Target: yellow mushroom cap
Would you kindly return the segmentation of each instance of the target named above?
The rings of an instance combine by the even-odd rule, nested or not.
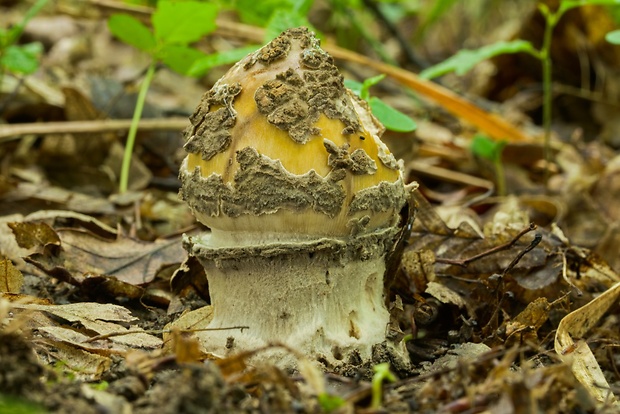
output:
[[[237,232],[284,234],[289,235],[342,237],[392,226],[397,222],[398,214],[405,202],[406,191],[397,162],[379,137],[384,128],[372,115],[367,105],[344,87],[343,79],[330,56],[320,48],[318,40],[305,28],[288,30],[256,52],[249,55],[232,67],[204,96],[190,120],[192,124],[185,130],[187,155],[180,172],[182,183],[181,196],[189,205],[197,219],[214,230]]]

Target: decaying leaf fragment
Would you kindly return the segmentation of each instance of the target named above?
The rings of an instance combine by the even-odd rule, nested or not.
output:
[[[13,264],[12,261],[0,255],[0,293],[10,293],[15,294],[19,293],[23,285],[24,280],[23,275]]]
[[[128,238],[120,238],[114,241],[103,239],[89,232],[72,229],[57,229],[62,248],[58,255],[30,255],[28,261],[45,271],[49,273],[59,266],[63,268],[79,281],[89,274],[104,274],[134,285],[141,285],[152,281],[157,271],[162,265],[182,262],[186,255],[181,246],[180,239],[160,240],[153,242],[145,242]]]
[[[18,244],[21,248],[31,249],[35,247],[45,247],[51,245],[60,245],[60,240],[58,236],[48,224],[41,222],[12,222],[7,225],[12,229]]]
[[[603,404],[612,404],[620,409],[620,403],[611,392],[609,384],[590,348],[583,339],[579,339],[575,342],[575,338],[583,338],[588,331],[597,324],[606,311],[620,298],[620,283],[617,283],[592,301],[564,317],[558,327],[556,334],[554,348],[560,358],[570,364],[573,373],[598,403]]]
[[[129,325],[139,319],[131,315],[129,310],[121,306],[110,304],[102,304],[85,302],[65,305],[14,304],[14,308],[42,311],[67,321],[65,326],[45,327],[39,327],[38,330],[47,330],[56,336],[59,340],[70,343],[82,348],[89,348],[88,340],[96,336],[101,336],[100,341],[111,342],[119,346],[119,350],[124,350],[128,347],[152,349],[160,347],[162,343],[161,339],[147,333],[137,326]],[[74,328],[79,325],[79,329]]]
[[[539,297],[531,303],[512,320],[506,323],[505,333],[507,342],[510,343],[518,339],[519,344],[532,339],[532,343],[536,343],[535,339],[537,339],[536,334],[538,330],[548,319],[548,315],[551,305],[545,297]]]
[[[493,309],[503,291],[516,291],[525,293],[523,299],[526,303],[543,294],[558,282],[562,267],[562,243],[552,234],[542,229],[531,230],[526,215],[513,203],[506,203],[484,227],[484,237],[466,221],[454,229],[449,228],[425,199],[421,195],[413,193],[419,208],[408,246],[403,256],[402,267],[403,273],[408,277],[411,293],[425,293],[427,283],[434,281],[450,291],[460,295],[471,315],[480,313],[486,307]],[[448,303],[464,305],[461,301],[447,300],[451,295],[443,295]],[[434,257],[419,255],[428,251],[434,252]],[[554,300],[562,293],[556,289]]]

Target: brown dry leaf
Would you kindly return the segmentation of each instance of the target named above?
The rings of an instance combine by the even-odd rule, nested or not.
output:
[[[173,329],[171,334],[174,352],[176,358],[176,362],[180,364],[185,363],[193,363],[201,361],[205,359],[205,354],[201,351],[201,347],[198,338],[188,333]]]
[[[73,304],[61,305],[15,304],[14,308],[42,311],[67,321],[72,327],[78,324],[83,328],[82,332],[58,326],[37,327],[41,331],[45,331],[56,339],[93,352],[100,350],[104,353],[109,352],[125,352],[127,347],[153,349],[161,347],[162,343],[161,339],[146,333],[140,328],[129,324],[137,320],[126,308],[116,305],[85,302]],[[91,342],[84,342],[92,337],[84,333],[95,334],[104,338]],[[114,347],[109,346],[111,341]]]
[[[109,356],[113,354],[117,354],[121,355],[127,352],[125,348],[117,344],[111,344],[105,340],[101,341],[87,342],[90,338],[90,337],[75,330],[58,326],[46,326],[37,328],[37,330],[45,335],[50,340],[54,343],[63,343],[88,352],[105,356]]]
[[[13,214],[0,218],[0,254],[12,260],[16,267],[23,269],[24,263],[22,258],[33,252],[20,248],[16,242],[14,234],[12,230],[8,225],[8,223],[15,222],[23,220],[23,216],[20,214]]]
[[[521,343],[526,342],[529,340],[533,343],[537,343],[537,332],[540,328],[548,319],[551,306],[545,297],[540,297],[527,305],[527,307],[512,320],[506,323],[506,339],[507,343],[511,343],[516,340]]]
[[[0,255],[0,293],[6,293],[17,294],[20,292],[24,282],[24,278],[22,273],[13,265],[12,261]]]
[[[166,325],[164,330],[173,332],[176,330],[184,331],[199,330],[207,328],[213,317],[213,307],[209,305],[185,313],[174,321]],[[175,344],[174,339],[171,333],[164,333],[163,337],[164,343],[164,350],[169,353],[174,351]]]
[[[15,189],[4,196],[6,202],[17,203],[22,203],[32,199],[44,202],[47,204],[56,205],[56,208],[65,208],[69,210],[89,214],[112,214],[116,211],[114,205],[108,200],[104,198],[91,196],[86,194],[68,190],[63,188],[54,186],[42,182],[40,183],[19,183]]]
[[[83,318],[90,318],[93,320],[100,320],[129,323],[139,319],[132,315],[130,311],[124,307],[112,304],[87,303],[78,303],[62,305],[54,305],[46,306],[30,304],[14,304],[14,307],[33,310],[48,312],[68,321],[73,322],[79,321]]]
[[[435,257],[434,252],[427,250],[417,251],[409,250],[404,252],[401,261],[401,268],[412,286],[406,286],[413,293],[426,291],[428,283],[436,280],[436,276],[434,271]]]
[[[35,247],[42,247],[44,248],[49,245],[60,246],[60,239],[54,230],[47,223],[19,222],[12,222],[7,225],[12,229],[19,247],[27,249],[31,249]]]
[[[472,317],[474,316],[474,309],[468,301],[467,301],[460,295],[446,286],[436,282],[429,282],[425,293],[435,298],[444,304],[451,304],[456,306],[460,308],[465,308],[468,310],[468,314]]]
[[[26,260],[52,276],[59,277],[63,280],[74,279],[77,284],[81,284],[89,275],[105,275],[114,277],[121,281],[134,285],[142,285],[151,282],[155,277],[158,270],[165,265],[184,262],[187,253],[182,247],[180,238],[147,242],[126,238],[122,238],[112,241],[100,238],[92,233],[73,229],[59,229],[57,232],[60,237],[62,249],[55,255],[34,254],[29,256]]]
[[[112,360],[107,356],[101,355],[97,353],[92,353],[76,347],[71,344],[67,344],[61,341],[43,341],[41,346],[46,348],[46,352],[38,353],[48,364],[59,366],[66,372],[70,372],[79,379],[86,381],[99,380],[103,374],[109,370],[112,364]]]
[[[58,220],[69,220],[78,222],[81,226],[103,237],[116,236],[118,231],[114,228],[91,216],[74,211],[60,210],[39,210],[24,217],[23,221],[27,222],[38,221],[46,221],[55,222]]]
[[[533,232],[524,235],[514,242],[517,235],[528,227],[528,219],[518,205],[508,201],[495,215],[492,221],[486,224],[484,230],[484,238],[466,221],[462,221],[458,228],[454,229],[449,228],[427,201],[414,192],[419,208],[405,256],[411,251],[415,252],[429,250],[435,253],[434,273],[438,282],[445,284],[453,290],[459,292],[467,292],[467,300],[481,301],[474,295],[470,295],[481,282],[494,275],[502,275],[516,257],[531,245],[535,237]],[[550,233],[542,229],[537,229],[542,238],[538,245],[522,257],[510,271],[511,281],[516,282],[514,288],[536,291],[553,285],[557,282],[561,271],[562,259],[562,244]],[[478,257],[461,266],[455,262]],[[474,303],[471,308],[478,308],[482,303]],[[479,257],[480,255],[492,251],[492,253]]]
[[[116,237],[117,230],[91,216],[72,211],[62,210],[40,210],[25,216],[21,214],[14,214],[0,218],[0,253],[11,259],[17,268],[24,269],[24,262],[22,258],[36,252],[40,252],[46,244],[58,244],[59,240],[58,235],[46,225],[53,226],[61,221],[64,226],[68,222],[77,224],[103,237]],[[27,230],[33,228],[33,233]]]
[[[616,284],[587,304],[565,316],[559,323],[555,338],[554,349],[561,359],[571,365],[571,369],[575,376],[597,402],[602,405],[613,404],[615,408],[620,408],[620,404],[610,390],[610,386],[586,341],[579,339],[575,342],[574,338],[583,338],[588,331],[597,324],[606,311],[620,299],[620,282]]]

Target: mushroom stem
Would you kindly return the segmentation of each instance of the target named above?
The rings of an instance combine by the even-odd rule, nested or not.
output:
[[[200,340],[206,349],[216,354],[225,355],[240,350],[255,349],[277,340],[327,365],[334,366],[352,359],[366,361],[370,360],[375,346],[386,342],[386,333],[390,317],[384,303],[384,287],[385,255],[393,243],[396,228],[389,228],[347,239],[325,238],[309,241],[282,242],[240,247],[217,247],[217,239],[210,234],[190,237],[185,239],[186,248],[201,261],[207,274],[214,315],[209,328],[245,325],[250,328],[243,331],[209,331],[202,334]],[[261,359],[266,358],[284,367],[294,367],[294,362],[282,360],[281,352],[277,351],[271,356],[261,354]],[[389,346],[402,358],[405,349]]]

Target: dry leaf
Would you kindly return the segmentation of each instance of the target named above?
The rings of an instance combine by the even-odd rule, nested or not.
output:
[[[603,373],[591,350],[585,341],[581,340],[588,331],[597,324],[603,315],[620,297],[620,283],[617,283],[608,290],[587,304],[565,316],[560,322],[556,332],[554,348],[560,358],[570,364],[574,375],[589,392],[593,398],[601,404],[611,404],[620,409],[620,404],[610,390],[610,386]],[[573,338],[579,338],[576,343]]]
[[[537,336],[536,334],[539,329],[548,319],[551,306],[545,297],[540,297],[527,305],[527,307],[512,320],[506,323],[506,342],[510,344],[512,341],[517,340],[521,343],[531,340],[532,343],[536,343]]]
[[[115,344],[111,344],[105,340],[89,342],[90,337],[75,330],[58,326],[46,326],[37,328],[40,333],[44,333],[46,337],[54,343],[60,342],[91,353],[107,356],[114,354],[122,355],[126,352],[125,348]]]
[[[60,219],[64,220],[78,221],[82,227],[103,237],[108,236],[116,236],[118,231],[114,228],[91,216],[74,211],[60,210],[39,210],[24,217],[23,221],[27,222],[36,221],[49,221],[54,222]]]
[[[15,308],[34,310],[46,312],[67,321],[71,326],[80,325],[89,333],[93,333],[97,336],[104,336],[98,341],[86,342],[93,337],[74,330],[56,326],[48,327],[38,327],[39,331],[44,331],[52,335],[57,339],[94,352],[103,348],[103,352],[125,352],[127,347],[153,349],[161,347],[162,343],[161,339],[147,333],[137,326],[128,325],[129,323],[137,320],[128,309],[117,305],[92,303],[87,302],[73,304],[61,305],[15,304]],[[115,345],[110,348],[110,341]]]
[[[98,380],[105,372],[109,370],[112,363],[111,358],[96,353],[92,353],[68,344],[58,341],[42,341],[41,346],[46,347],[46,352],[39,353],[48,364],[55,365],[77,377],[79,379],[86,381]]]
[[[72,229],[62,229],[57,231],[61,241],[61,249],[57,255],[47,254],[37,254],[31,255],[25,260],[52,276],[79,285],[90,275],[105,275],[114,277],[121,281],[134,285],[143,285],[152,281],[155,277],[158,270],[166,265],[183,262],[187,255],[181,244],[180,238],[147,242],[126,238],[122,238],[112,241],[100,238],[89,232]]]
[[[10,260],[0,255],[0,293],[5,293],[18,294],[23,286],[24,278],[22,274],[13,264]]]
[[[12,230],[15,236],[16,241],[21,248],[30,249],[37,247],[41,247],[43,248],[49,245],[60,246],[60,239],[54,230],[47,223],[17,222],[12,222],[7,224]]]
[[[164,329],[167,331],[182,330],[180,331],[199,330],[207,328],[213,317],[213,306],[205,306],[198,309],[184,313],[184,314],[174,321],[166,325]],[[174,344],[172,334],[164,333],[163,337],[164,343],[164,350],[167,352],[173,352]]]

